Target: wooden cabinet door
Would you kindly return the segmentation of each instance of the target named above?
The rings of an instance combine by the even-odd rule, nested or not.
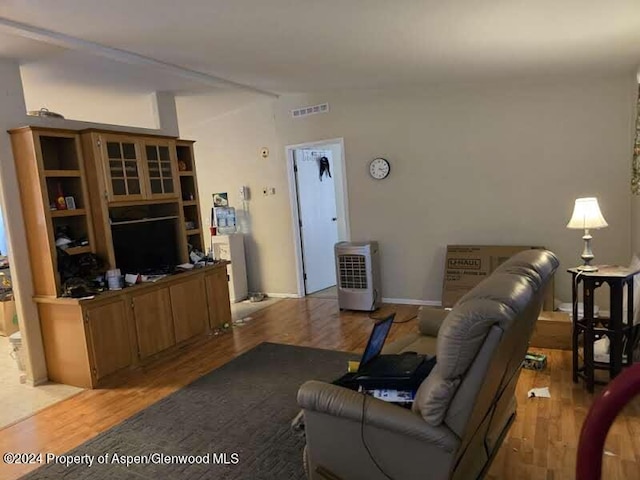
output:
[[[165,287],[145,293],[143,293],[133,296],[132,301],[138,342],[139,358],[143,359],[172,346],[176,343],[174,332],[169,288]]]
[[[108,199],[110,202],[140,200],[144,199],[146,195],[144,188],[145,184],[140,142],[134,137],[123,135],[116,135],[102,134],[100,140],[100,145]]]
[[[181,342],[202,333],[207,329],[208,323],[208,313],[207,300],[204,281],[202,276],[198,275],[193,279],[170,286],[171,304],[173,315],[175,337],[176,343]]]
[[[147,198],[153,199],[172,198],[178,198],[179,189],[177,185],[177,176],[178,178],[175,141],[170,140],[154,139],[154,140],[143,140],[143,155],[146,174],[146,186]]]
[[[205,276],[205,284],[207,292],[207,298],[209,309],[209,317],[210,327],[214,329],[223,327],[224,323],[231,323],[231,309],[230,305],[228,281],[226,268],[217,268],[212,273]]]
[[[85,320],[88,326],[90,348],[92,352],[93,360],[92,373],[95,379],[98,380],[110,374],[128,366],[132,363],[129,339],[129,332],[124,300],[118,300],[105,304],[87,308],[85,312]]]

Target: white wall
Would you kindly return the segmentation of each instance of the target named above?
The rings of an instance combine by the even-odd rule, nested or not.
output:
[[[39,110],[43,107],[63,115],[66,119],[106,124],[131,126],[154,129],[159,128],[154,113],[154,98],[152,93],[133,93],[113,88],[96,87],[61,81],[54,81],[41,71],[38,63],[22,65],[21,74],[24,87],[24,93],[27,110]]]
[[[237,215],[242,215],[238,188],[243,185],[249,186],[251,194],[246,219],[238,219],[245,234],[245,249],[249,291],[295,294],[296,290],[296,277],[286,169],[283,150],[277,139],[273,115],[273,100],[251,96],[250,101],[245,104],[244,97],[238,97],[239,103],[228,102],[224,95],[213,94],[198,96],[180,97],[176,99],[180,128],[182,137],[195,140],[195,152],[200,198],[204,225],[208,225],[213,192],[228,192],[230,205],[237,208]],[[275,187],[275,195],[263,196],[262,191],[264,187]],[[267,159],[261,158],[260,149],[266,146],[271,153]],[[222,111],[228,111],[222,115],[216,115]]]
[[[233,193],[242,182],[255,186],[266,184],[283,185],[286,172],[282,146],[343,136],[345,144],[352,241],[377,239],[381,246],[384,297],[439,301],[441,296],[444,256],[446,244],[519,244],[544,245],[559,255],[562,265],[556,280],[556,296],[567,301],[570,295],[570,280],[563,270],[580,262],[581,233],[565,229],[576,196],[596,195],[610,227],[594,233],[594,249],[598,263],[628,263],[631,252],[631,203],[629,184],[634,99],[637,86],[632,75],[587,79],[577,77],[535,82],[511,82],[432,87],[412,90],[346,91],[312,95],[284,96],[274,101],[244,99],[241,108],[222,116],[210,108],[207,123],[207,98],[177,102],[182,133],[197,141],[199,180],[205,201],[210,191],[227,190]],[[275,198],[254,195],[252,217],[262,225],[254,229],[249,264],[249,284],[255,289],[295,292],[294,259],[292,255],[288,199],[282,186]],[[379,155],[391,160],[392,174],[384,181],[374,181],[367,175],[368,162]],[[290,117],[290,109],[329,101],[331,112],[298,119]],[[273,155],[266,162],[256,155],[261,146],[269,146]],[[210,105],[225,104],[217,97]]]

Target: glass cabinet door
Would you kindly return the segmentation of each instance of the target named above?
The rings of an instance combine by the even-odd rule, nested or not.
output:
[[[136,142],[129,140],[121,140],[113,138],[105,138],[105,142],[106,157],[109,188],[109,196],[111,201],[118,200],[127,200],[140,199],[143,197],[141,177],[139,152]]]
[[[148,179],[147,190],[150,198],[167,197],[177,197],[177,190],[175,184],[176,173],[174,168],[175,146],[168,142],[165,143],[156,142],[152,143],[145,143],[145,159]]]

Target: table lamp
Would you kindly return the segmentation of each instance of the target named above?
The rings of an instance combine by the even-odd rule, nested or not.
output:
[[[586,272],[595,272],[599,268],[590,264],[594,257],[590,243],[592,237],[589,232],[589,229],[600,229],[608,226],[600,210],[597,198],[593,197],[587,198],[576,198],[573,214],[567,226],[570,229],[584,229],[584,249],[581,257],[583,260],[584,264],[576,268]]]

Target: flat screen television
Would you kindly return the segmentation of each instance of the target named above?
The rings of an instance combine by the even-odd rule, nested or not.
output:
[[[112,224],[112,237],[117,268],[121,270],[122,274],[129,273],[170,273],[179,262],[176,225],[177,219],[173,218],[162,219],[118,224]]]

